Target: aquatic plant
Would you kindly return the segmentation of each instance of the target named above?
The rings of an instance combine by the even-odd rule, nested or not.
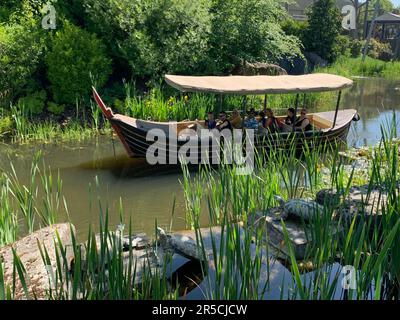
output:
[[[319,72],[324,72],[341,75],[347,77],[357,76],[368,77],[381,77],[390,80],[400,80],[400,62],[396,61],[391,62],[387,62],[380,60],[368,57],[367,56],[364,63],[361,58],[353,58],[343,57],[338,59],[335,63],[326,68],[321,68],[316,71]]]

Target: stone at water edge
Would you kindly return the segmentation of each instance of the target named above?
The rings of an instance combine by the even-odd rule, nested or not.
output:
[[[158,238],[159,239],[161,248],[166,252],[171,254],[176,253],[182,255],[182,256],[191,260],[195,259],[196,260],[203,261],[204,259],[201,254],[201,250],[194,239],[184,235],[168,235],[162,228],[157,228]]]
[[[355,186],[350,188],[349,194],[345,197],[335,189],[323,189],[317,193],[316,200],[320,205],[325,205],[323,204],[332,205],[336,210],[338,216],[342,216],[350,219],[357,215],[368,214],[366,215],[381,216],[383,208],[386,206],[388,199],[388,195],[384,188],[374,188],[368,193],[368,185],[363,186]]]
[[[286,202],[280,197],[276,196],[275,198],[280,202],[279,210],[282,211],[281,215],[276,215],[284,220],[291,218],[289,217],[294,217],[302,219],[306,222],[312,221],[317,215],[323,215],[323,208],[319,204],[312,200],[302,199],[290,199]],[[271,210],[272,213],[277,208]]]
[[[52,269],[55,275],[56,269],[55,243],[58,246],[56,232],[57,232],[64,247],[72,246],[71,231],[71,224],[58,224],[37,231],[6,247],[0,248],[0,258],[3,262],[4,268],[4,278],[6,286],[10,286],[12,291],[13,275],[13,263],[14,261],[12,248],[14,248],[26,271],[26,279],[29,297],[26,297],[20,280],[17,274],[16,281],[15,300],[33,299],[36,295],[36,299],[46,299],[46,290],[49,290],[50,282],[49,272],[44,263],[38,246],[38,242],[42,245],[42,251],[46,247],[50,260]],[[72,261],[73,255],[73,250],[67,250],[67,262]],[[75,229],[72,225],[72,230],[75,231]]]

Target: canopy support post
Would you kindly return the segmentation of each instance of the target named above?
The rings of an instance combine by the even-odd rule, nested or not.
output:
[[[245,113],[247,110],[247,98],[246,94],[243,98],[243,112]]]
[[[263,109],[264,113],[266,113],[268,102],[268,95],[265,95],[264,98],[264,111]]]
[[[219,108],[218,112],[222,112],[223,108],[223,96],[221,93],[219,96],[219,105],[218,109]]]
[[[337,118],[340,105],[342,93],[342,91],[339,91],[338,99],[337,101],[337,105],[336,107],[334,119],[332,129],[336,126]]]
[[[299,105],[299,101],[300,95],[299,93],[297,94],[296,95],[295,110],[295,115],[294,113],[295,119],[295,120],[293,124],[293,132],[295,131],[296,125],[297,114]]]

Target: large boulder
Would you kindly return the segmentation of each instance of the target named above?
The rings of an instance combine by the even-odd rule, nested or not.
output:
[[[72,243],[71,238],[71,226],[73,231],[75,231],[74,227],[69,224],[58,224],[37,231],[6,247],[0,248],[0,259],[3,263],[4,269],[4,278],[6,287],[9,286],[13,291],[13,271],[14,261],[13,248],[25,269],[25,279],[28,291],[28,297],[25,293],[17,271],[16,273],[15,294],[14,299],[18,300],[29,299],[46,299],[46,294],[50,288],[51,280],[51,269],[55,275],[56,265],[56,256],[55,249],[58,244],[58,237],[64,247],[71,247]],[[51,267],[45,265],[41,255],[38,243],[40,243],[42,250],[46,249],[50,259]],[[73,257],[73,250],[67,250],[67,262],[71,261]]]
[[[235,75],[249,76],[264,75],[274,76],[283,75],[287,75],[287,74],[286,70],[279,66],[278,65],[260,62],[250,63],[246,61],[241,61],[240,65],[233,70],[232,74]]]

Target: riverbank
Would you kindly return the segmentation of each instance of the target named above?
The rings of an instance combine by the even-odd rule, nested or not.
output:
[[[315,72],[323,72],[335,74],[340,75],[351,78],[352,77],[374,77],[383,78],[389,80],[400,80],[400,61],[387,62],[369,57],[366,57],[365,62],[363,62],[361,57],[357,58],[341,57],[333,64],[325,68],[320,68]]]

